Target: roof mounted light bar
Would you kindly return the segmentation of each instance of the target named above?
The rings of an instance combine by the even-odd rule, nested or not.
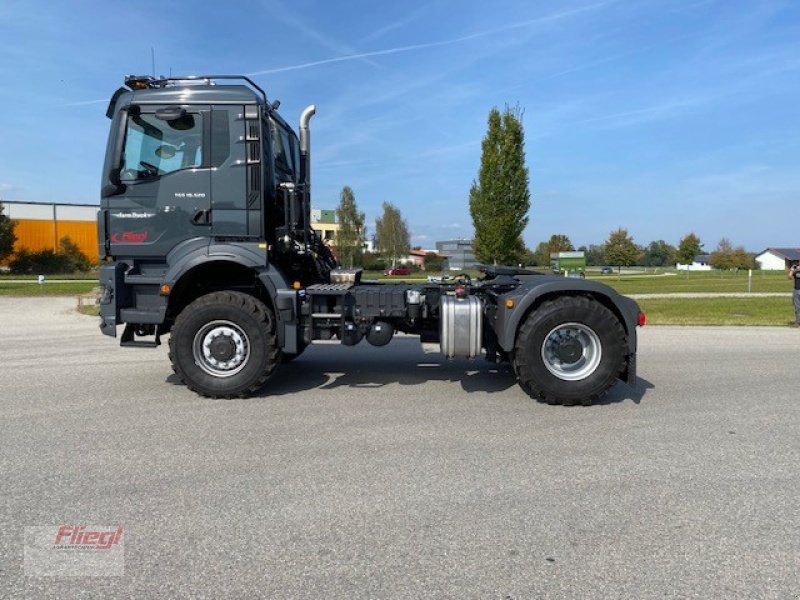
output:
[[[125,85],[132,90],[162,88],[178,82],[207,82],[211,84],[216,80],[238,80],[245,81],[253,89],[259,93],[263,99],[265,104],[269,104],[267,97],[266,92],[251,79],[249,77],[241,75],[195,75],[155,78],[148,75],[143,76],[131,75],[127,75],[124,81]]]

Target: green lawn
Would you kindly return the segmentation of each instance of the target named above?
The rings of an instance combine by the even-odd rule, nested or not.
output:
[[[649,325],[762,325],[785,326],[794,319],[793,308],[789,297],[762,297],[758,298],[661,298],[640,300],[639,304],[647,315]],[[625,294],[647,293],[706,292],[747,292],[747,274],[720,273],[681,273],[674,275],[610,275],[604,276],[590,275],[589,279],[605,283]],[[76,296],[87,293],[97,286],[96,281],[47,282],[40,286],[34,279],[21,283],[8,281],[9,277],[0,277],[0,296]],[[753,272],[753,292],[790,292],[791,283],[782,272]],[[379,279],[385,281],[424,280],[432,273],[414,272],[410,277],[384,277],[381,272],[366,272],[363,279]],[[474,272],[470,274],[477,277],[478,273]]]
[[[747,272],[688,272],[664,271],[654,274],[651,269],[649,274],[601,275],[595,271],[588,274],[588,279],[607,284],[624,294],[649,293],[712,292],[735,292],[744,293],[748,291],[748,281]],[[754,271],[752,281],[752,292],[790,292],[792,287],[784,272]],[[382,271],[365,271],[361,278],[366,280],[395,281],[425,281],[429,275],[439,276],[443,273],[437,272],[414,271],[408,276],[385,277]],[[476,271],[467,271],[471,277],[477,278],[482,275]],[[458,272],[445,272],[444,275],[454,275]],[[547,271],[543,268],[534,268],[541,271]]]
[[[646,299],[637,301],[647,317],[647,325],[740,325],[785,326],[794,321],[794,314],[791,298],[763,297],[761,298],[696,298],[692,299],[668,298]]]
[[[0,280],[0,296],[76,296],[89,292],[97,286],[97,281],[82,282],[82,281],[59,283],[61,282],[50,282],[40,285],[34,281],[22,283],[13,283]]]
[[[83,272],[60,274],[54,274],[46,275],[46,279],[59,280],[87,280],[91,279],[98,280],[99,271],[91,271],[89,272]],[[7,272],[0,272],[0,283],[6,280],[24,280],[37,281],[39,275],[26,275],[14,274]]]
[[[728,272],[721,274],[717,272],[674,272],[666,274],[652,275],[589,275],[589,279],[604,283],[624,294],[645,293],[715,292],[747,292],[748,279],[747,272]],[[784,272],[754,271],[752,281],[752,292],[791,292],[792,285]]]

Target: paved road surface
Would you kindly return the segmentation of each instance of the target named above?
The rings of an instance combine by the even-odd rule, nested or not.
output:
[[[800,332],[786,328],[645,328],[641,335],[640,384],[636,391],[618,384],[605,405],[586,408],[551,407],[530,401],[516,386],[508,370],[425,355],[413,338],[397,339],[385,350],[318,346],[280,371],[262,397],[239,401],[201,400],[174,383],[164,350],[121,349],[98,333],[95,320],[72,312],[73,299],[4,299],[0,299],[0,355],[3,361],[0,404],[0,597],[475,598],[797,598],[800,593]],[[24,577],[22,565],[24,526],[62,524],[124,525],[125,576],[87,578]]]

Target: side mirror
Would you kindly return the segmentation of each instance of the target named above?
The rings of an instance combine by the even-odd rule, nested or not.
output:
[[[176,154],[177,149],[175,146],[167,144],[163,144],[154,151],[156,156],[162,159],[169,159],[173,158]]]
[[[129,114],[135,114],[138,108],[137,106],[128,105],[120,109],[118,116],[117,130],[115,133],[115,142],[112,151],[107,179],[101,190],[101,195],[103,198],[123,193],[127,187],[121,182],[122,154],[124,149],[127,120]]]

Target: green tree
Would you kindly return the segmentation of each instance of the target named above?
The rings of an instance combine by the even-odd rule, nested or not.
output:
[[[539,266],[549,266],[550,263],[548,243],[545,241],[541,241],[537,246],[535,250],[532,254],[532,264]]]
[[[732,253],[732,260],[734,268],[739,269],[753,269],[756,265],[753,255],[749,253],[741,246],[737,246]]]
[[[535,263],[535,251],[530,249],[526,246],[523,252],[522,257],[521,263],[525,266],[533,265],[537,263]]]
[[[537,247],[535,254],[535,261],[537,265],[549,267],[552,253],[574,251],[575,249],[568,236],[561,234],[553,234],[547,242],[541,242]]]
[[[345,186],[340,193],[340,202],[336,209],[336,214],[339,227],[335,237],[335,244],[338,261],[345,267],[352,267],[361,264],[366,231],[364,226],[365,220],[365,213],[359,212],[353,191],[349,186]]]
[[[690,265],[696,256],[702,253],[702,244],[700,238],[692,232],[680,240],[676,254],[676,259],[679,264]]]
[[[732,243],[726,238],[722,238],[715,249],[710,256],[709,263],[713,268],[721,270],[742,269],[751,269],[754,265],[754,258],[741,246],[733,247]]]
[[[69,266],[71,271],[78,271],[85,272],[91,270],[91,264],[88,258],[72,240],[67,236],[63,236],[59,242],[59,253],[67,257]]]
[[[383,215],[376,220],[376,234],[375,239],[376,245],[385,256],[391,261],[392,267],[396,266],[397,259],[408,254],[410,247],[410,235],[407,224],[397,207],[390,203],[383,202]]]
[[[522,234],[528,222],[528,213],[530,206],[530,195],[528,187],[528,171],[525,165],[524,144],[524,133],[521,108],[506,108],[502,114],[496,107],[489,112],[487,134],[483,137],[481,163],[477,181],[473,181],[469,195],[469,204],[475,233],[473,247],[477,260],[487,264],[517,264],[523,257],[525,250]]]
[[[642,265],[652,267],[660,267],[675,265],[676,248],[670,244],[663,240],[657,240],[651,242],[644,251]]]
[[[16,224],[5,214],[3,205],[0,202],[0,261],[2,261],[12,254],[14,245],[17,239],[14,230]]]
[[[585,256],[587,266],[600,266],[604,264],[605,255],[604,250],[604,246],[596,244],[590,244],[592,245],[579,247],[578,250],[583,251]]]
[[[639,257],[640,252],[626,229],[620,228],[611,233],[605,245],[604,252],[605,259],[608,264],[619,267],[634,265]]]
[[[427,252],[424,257],[424,270],[437,272],[438,271],[442,271],[443,268],[444,258],[440,255],[435,252]]]
[[[574,251],[575,249],[568,236],[563,234],[553,234],[548,242],[548,246],[551,253]]]
[[[731,242],[726,238],[722,238],[715,249],[711,254],[709,259],[709,263],[712,268],[722,270],[728,270],[734,268],[733,253],[733,248]]]

